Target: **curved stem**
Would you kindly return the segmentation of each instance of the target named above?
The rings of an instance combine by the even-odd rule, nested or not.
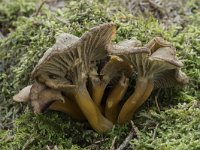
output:
[[[118,119],[118,123],[121,124],[125,123],[127,121],[131,120],[134,113],[137,109],[140,105],[141,106],[148,97],[150,94],[152,90],[151,89],[151,82],[146,78],[144,78],[140,77],[136,82],[135,90],[133,94],[129,97],[123,106],[119,114]]]
[[[81,87],[80,87],[73,93],[75,98],[76,102],[87,119],[95,131],[99,132],[103,132],[107,131],[111,129],[113,125],[112,122],[111,122],[102,115],[98,107],[91,98],[85,86]]]
[[[137,109],[147,100],[153,90],[154,86],[153,82],[151,81],[153,80],[149,80],[148,83],[147,87],[145,91],[140,100],[134,108],[133,112],[134,111],[135,113],[136,109]]]
[[[53,104],[52,103],[48,109],[55,110],[55,111],[59,111],[63,112],[67,114],[73,118],[79,120],[85,120],[85,117],[78,106],[74,101],[70,100],[65,97],[65,101],[64,103],[59,101],[55,101]]]
[[[95,103],[99,106],[100,106],[104,93],[106,87],[100,80],[98,83],[94,83],[93,85],[92,92],[92,98]]]
[[[109,95],[106,101],[105,112],[105,114],[106,118],[107,118],[114,123],[117,121],[117,117],[119,113],[120,109],[119,105],[118,105],[119,103],[122,99],[124,95],[127,90],[129,82],[129,79],[124,76],[123,75],[119,82],[115,86]]]

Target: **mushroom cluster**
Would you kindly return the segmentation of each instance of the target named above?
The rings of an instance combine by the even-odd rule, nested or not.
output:
[[[180,69],[183,64],[176,58],[176,50],[171,44],[160,37],[153,38],[150,42],[143,46],[140,41],[134,40],[126,40],[114,45],[111,41],[115,35],[116,29],[114,23],[106,23],[90,29],[79,38],[70,34],[64,33],[57,37],[56,42],[51,48],[46,51],[32,72],[32,76],[33,84],[26,87],[13,97],[14,101],[23,102],[31,101],[30,102],[35,114],[41,113],[48,109],[64,112],[73,118],[79,120],[87,120],[93,129],[98,132],[104,132],[110,130],[115,123],[122,124],[132,119],[134,113],[148,98],[154,88],[162,88],[171,87],[177,85],[184,85],[188,83],[188,78]],[[128,87],[133,74],[136,75],[134,79],[136,83],[134,91],[130,97],[124,100],[124,96],[127,92]]]

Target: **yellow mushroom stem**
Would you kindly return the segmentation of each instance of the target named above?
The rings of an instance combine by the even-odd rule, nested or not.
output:
[[[118,105],[120,101],[121,101],[127,90],[129,82],[129,79],[127,77],[123,76],[122,76],[118,83],[115,86],[109,95],[106,102],[105,110],[105,114],[106,118],[113,122],[114,123],[116,123],[118,115],[120,110],[120,106]]]
[[[134,108],[133,112],[134,111],[135,112],[148,98],[152,92],[154,87],[153,81],[151,80],[149,80],[148,83],[147,87],[144,94],[142,96],[140,100]]]
[[[119,114],[118,119],[118,123],[121,124],[125,123],[126,122],[131,120],[134,113],[147,99],[150,95],[152,91],[154,86],[152,81],[151,79],[143,78],[138,78],[138,80],[136,82],[135,90],[133,94],[129,97],[123,106]]]
[[[93,101],[97,104],[98,107],[100,107],[101,103],[104,93],[106,87],[104,83],[100,81],[99,82],[95,82],[92,88],[92,97]]]
[[[103,132],[107,131],[111,129],[113,125],[112,122],[111,122],[102,115],[96,103],[94,103],[94,102],[90,96],[86,88],[86,87],[79,87],[75,92],[74,90],[73,95],[76,101],[76,102],[85,116],[92,127],[95,131],[99,132]]]
[[[65,101],[64,103],[59,101],[55,101],[53,104],[52,103],[48,109],[52,110],[59,111],[63,112],[67,114],[71,117],[78,120],[85,120],[85,117],[82,112],[78,106],[73,100],[69,100],[69,99],[65,97]]]

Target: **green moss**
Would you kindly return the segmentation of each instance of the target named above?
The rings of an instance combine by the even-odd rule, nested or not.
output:
[[[15,121],[15,127],[13,131],[9,131],[5,132],[0,135],[4,139],[1,144],[2,148],[5,149],[22,149],[25,144],[28,143],[29,149],[41,149],[48,145],[53,146],[57,145],[59,147],[64,147],[65,149],[69,149],[71,148],[73,143],[77,143],[81,144],[82,139],[79,139],[80,135],[84,138],[87,143],[82,143],[83,145],[88,143],[89,142],[91,142],[89,137],[87,138],[88,135],[93,136],[91,135],[96,134],[91,130],[87,132],[84,132],[80,129],[84,129],[85,125],[86,124],[83,124],[71,121],[69,118],[63,115],[56,113],[48,113],[43,115],[39,115],[35,116],[35,115],[29,112],[27,112]]]
[[[31,15],[35,10],[35,0],[25,1],[27,0],[14,0],[16,1],[8,0],[1,0],[0,3],[1,3],[0,8],[0,31],[4,34],[6,34],[11,31],[15,27],[12,23],[17,20],[17,18],[21,16],[25,16],[27,17]]]
[[[79,36],[89,28],[104,22],[114,22],[117,26],[117,33],[116,42],[125,39],[137,38],[145,43],[155,36],[161,36],[170,41],[176,46],[179,57],[184,61],[185,65],[183,69],[190,78],[190,84],[184,88],[175,88],[167,90],[161,90],[158,99],[161,112],[157,110],[155,101],[156,89],[147,102],[135,116],[134,122],[139,129],[141,134],[139,139],[133,139],[131,143],[136,149],[172,149],[176,148],[181,149],[198,149],[199,145],[197,141],[199,134],[200,111],[198,102],[200,98],[199,86],[200,84],[199,70],[200,62],[199,22],[200,18],[198,13],[187,18],[184,27],[176,26],[167,29],[155,19],[152,17],[146,18],[133,16],[117,5],[110,5],[107,1],[103,3],[97,2],[91,2],[84,0],[78,3],[71,1],[62,9],[53,12],[43,8],[40,15],[29,17],[33,12],[36,3],[19,0],[15,4],[10,2],[4,4],[7,8],[5,12],[10,12],[10,15],[4,15],[5,18],[12,20],[12,25],[17,28],[5,38],[0,40],[0,58],[3,58],[4,70],[0,74],[0,122],[2,123],[0,127],[0,149],[21,149],[27,145],[28,149],[41,149],[47,146],[56,146],[60,149],[80,149],[84,147],[87,149],[109,149],[115,136],[117,136],[115,146],[118,147],[124,140],[131,128],[129,123],[123,126],[116,126],[109,133],[101,134],[97,134],[91,129],[87,123],[73,121],[61,113],[51,112],[36,116],[31,113],[27,105],[14,103],[12,100],[12,96],[23,87],[31,83],[30,78],[31,72],[38,61],[46,50],[53,45],[56,36],[64,31]],[[14,15],[16,11],[9,10],[15,6],[16,8],[21,7],[17,11],[22,12],[20,17]],[[18,3],[23,1],[23,6]],[[192,0],[190,5],[194,4]],[[195,8],[198,7],[195,2]],[[154,131],[156,133],[153,139]]]
[[[17,119],[15,121],[15,126],[13,130],[9,130],[5,131],[0,134],[0,139],[3,139],[0,143],[0,147],[4,149],[22,149],[24,145],[28,144],[29,149],[41,149],[48,145],[51,146],[57,145],[58,147],[62,147],[65,149],[69,149],[73,146],[80,145],[81,147],[85,147],[89,149],[94,145],[90,144],[97,142],[97,146],[92,149],[96,149],[98,147],[102,149],[105,149],[110,146],[113,138],[118,135],[117,141],[122,142],[121,136],[125,138],[129,129],[128,124],[123,127],[114,127],[110,133],[103,134],[99,134],[93,131],[88,123],[82,122],[77,122],[72,120],[65,115],[61,113],[52,112],[48,112],[44,114],[37,116],[28,111]]]
[[[180,104],[173,108],[169,108],[159,113],[152,109],[148,114],[146,112],[142,113],[142,112],[138,115],[136,120],[137,124],[141,129],[141,134],[139,139],[134,139],[132,142],[132,146],[137,150],[149,149],[164,150],[174,150],[172,149],[181,150],[188,150],[186,149],[196,150],[200,148],[199,140],[200,134],[200,128],[199,124],[200,120],[200,110],[197,102],[195,101],[192,102],[188,104]],[[144,122],[145,119],[145,124]]]

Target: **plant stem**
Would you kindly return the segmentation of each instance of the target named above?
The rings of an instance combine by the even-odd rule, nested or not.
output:
[[[98,107],[91,98],[87,90],[85,85],[81,87],[80,87],[73,93],[75,98],[76,102],[87,119],[95,131],[99,132],[103,132],[107,131],[111,129],[113,125],[112,122],[111,122],[102,115]]]
[[[129,82],[129,79],[124,76],[122,76],[122,77],[117,84],[113,89],[109,95],[106,102],[105,110],[105,114],[106,118],[107,118],[114,123],[117,121],[117,117],[119,113],[120,109],[119,105],[118,105],[119,103],[122,99],[124,95],[127,90]]]
[[[153,88],[152,86],[152,82],[148,82],[150,81],[146,78],[139,77],[136,82],[135,90],[133,94],[129,97],[123,106],[119,114],[118,119],[118,123],[121,124],[122,124],[132,119],[132,117],[134,113],[137,109],[139,107],[140,107],[149,96]]]

